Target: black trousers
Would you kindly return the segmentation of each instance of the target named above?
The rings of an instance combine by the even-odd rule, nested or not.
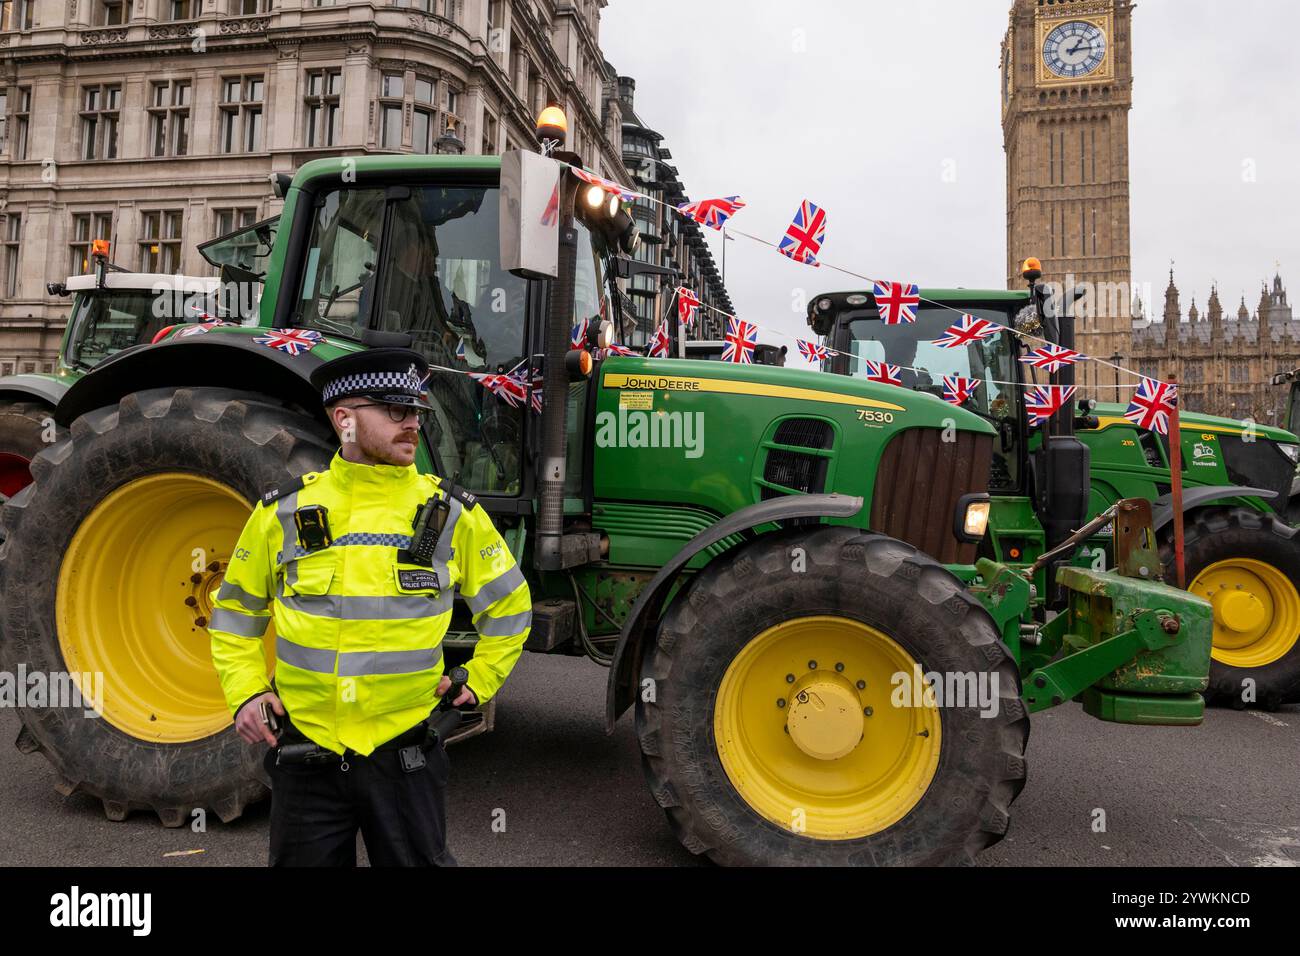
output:
[[[346,762],[320,765],[276,765],[276,749],[269,750],[263,762],[272,783],[269,865],[274,866],[356,866],[356,835],[359,828],[372,866],[454,866],[458,864],[446,846],[445,795],[450,765],[442,741],[424,752],[426,766],[411,772],[403,771],[397,750],[374,752],[367,757],[349,757]]]

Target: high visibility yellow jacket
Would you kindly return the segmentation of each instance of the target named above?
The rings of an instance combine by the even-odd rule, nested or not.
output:
[[[450,623],[454,591],[469,605],[479,638],[469,663],[469,687],[481,703],[495,695],[517,660],[531,625],[531,597],[523,575],[486,512],[471,495],[451,493],[439,477],[419,474],[415,467],[350,463],[337,451],[327,471],[309,474],[260,500],[243,530],[222,583],[212,594],[214,609],[209,627],[213,659],[232,715],[253,696],[271,690],[263,647],[274,626],[275,688],[296,727],[317,744],[341,754],[347,747],[362,755],[420,722],[438,702],[434,691],[444,670],[441,643]],[[447,500],[450,509],[430,567],[399,560],[399,551],[410,546],[414,515],[434,493]],[[294,511],[312,504],[326,507],[332,545],[309,553],[299,542]]]

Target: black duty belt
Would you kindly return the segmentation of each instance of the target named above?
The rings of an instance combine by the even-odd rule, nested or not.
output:
[[[422,721],[416,726],[377,746],[370,755],[364,755],[350,748],[340,754],[319,745],[304,736],[292,723],[288,721],[282,742],[276,748],[276,765],[323,765],[340,764],[342,769],[347,770],[350,761],[369,759],[375,754],[397,751],[404,770],[412,771],[424,767],[424,753],[437,742],[437,738],[429,733],[427,721]]]

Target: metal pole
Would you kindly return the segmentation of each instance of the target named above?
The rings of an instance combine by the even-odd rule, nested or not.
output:
[[[1177,582],[1179,588],[1186,589],[1186,577],[1184,545],[1183,496],[1181,436],[1179,409],[1176,401],[1170,416],[1169,434],[1169,443],[1174,534],[1174,542]],[[1177,388],[1177,376],[1171,376],[1169,383]]]

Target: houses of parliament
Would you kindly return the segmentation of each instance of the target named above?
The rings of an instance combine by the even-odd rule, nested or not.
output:
[[[1135,4],[1127,0],[1014,0],[1001,53],[1002,121],[1007,168],[1007,276],[1010,289],[1023,287],[1018,265],[1026,255],[1038,255],[1049,278],[1071,277],[1087,291],[1078,308],[1077,345],[1081,352],[1163,380],[1178,378],[1184,409],[1268,423],[1281,421],[1286,395],[1268,382],[1275,373],[1300,368],[1300,323],[1294,317],[1280,273],[1265,283],[1252,313],[1243,296],[1239,308],[1225,309],[1215,288],[1202,309],[1192,300],[1185,314],[1172,271],[1163,311],[1149,316],[1133,290],[1130,251],[1130,193],[1128,115],[1133,101],[1132,21]],[[1118,373],[1099,363],[1084,363],[1077,372],[1081,393],[1091,398],[1114,399]]]

